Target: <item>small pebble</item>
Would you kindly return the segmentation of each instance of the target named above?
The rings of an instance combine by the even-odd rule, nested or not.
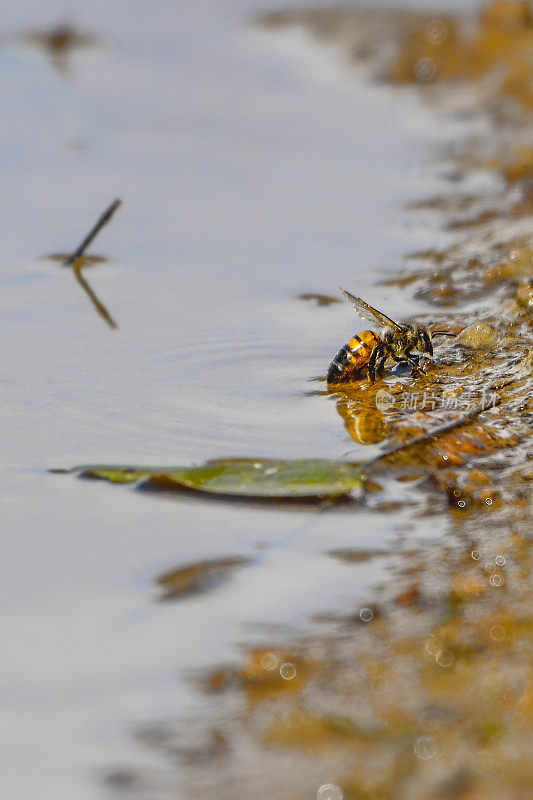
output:
[[[461,344],[466,345],[474,349],[487,349],[495,347],[498,341],[497,332],[490,326],[482,321],[471,325],[464,329],[458,337]]]

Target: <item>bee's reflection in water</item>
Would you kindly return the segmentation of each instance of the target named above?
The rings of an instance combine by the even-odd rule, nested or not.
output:
[[[337,395],[336,409],[343,420],[347,431],[355,442],[362,445],[372,445],[380,443],[388,437],[391,425],[386,416],[376,405],[376,396],[380,390],[374,386],[365,387],[359,383],[337,385],[331,388],[331,393]]]

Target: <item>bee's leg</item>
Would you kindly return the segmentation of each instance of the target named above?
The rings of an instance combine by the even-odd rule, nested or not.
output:
[[[376,363],[379,356],[381,352],[381,348],[378,344],[372,353],[368,363],[368,372],[370,383],[374,385],[376,378]]]
[[[385,364],[388,358],[390,357],[397,361],[398,361],[391,347],[384,343],[383,342],[380,348],[378,371],[379,377],[383,376],[385,368]]]
[[[372,382],[375,382],[375,377],[381,378],[383,377],[385,364],[389,354],[388,348],[382,344],[378,344],[371,357],[373,376]]]
[[[404,362],[405,360],[405,358],[401,358],[395,355],[393,351],[392,350],[388,350],[388,356],[390,356],[395,362],[400,363]]]
[[[396,363],[401,365],[409,364],[414,371],[418,365],[418,360],[416,356],[410,353],[406,352],[401,356],[397,356],[393,351],[388,351],[390,356]]]
[[[368,369],[368,374],[369,380],[371,384],[374,384],[376,379],[375,364],[375,358],[373,361],[373,356],[367,365]]]
[[[419,363],[420,365],[420,358],[414,354],[413,354],[408,350],[406,350],[404,356],[405,354],[405,359],[407,363],[411,365],[414,374],[420,374]]]
[[[383,377],[385,369],[385,364],[388,354],[386,353],[382,355],[381,355],[378,361],[376,369],[376,372],[379,378]]]

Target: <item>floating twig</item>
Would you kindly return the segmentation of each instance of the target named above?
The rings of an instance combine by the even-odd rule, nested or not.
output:
[[[102,215],[99,218],[91,230],[78,247],[63,263],[64,266],[73,266],[76,279],[89,298],[94,307],[97,312],[113,330],[119,327],[118,326],[106,308],[86,281],[81,272],[83,264],[82,257],[85,251],[99,232],[110,220],[122,202],[120,199],[115,199]]]

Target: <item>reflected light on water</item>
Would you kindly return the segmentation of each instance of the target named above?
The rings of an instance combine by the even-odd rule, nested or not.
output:
[[[422,736],[417,739],[414,745],[414,751],[416,756],[421,760],[428,760],[432,758],[436,755],[437,751],[436,743],[434,737]]]
[[[435,62],[430,57],[425,57],[417,60],[415,67],[415,74],[418,79],[423,82],[427,82],[431,81],[436,77],[437,69]]]
[[[275,670],[279,663],[279,658],[273,653],[266,653],[261,659],[261,665],[265,670],[270,671]]]
[[[432,44],[441,44],[446,38],[448,31],[446,23],[442,20],[438,19],[434,19],[427,23],[425,30],[425,34],[428,41]]]
[[[335,784],[325,784],[320,786],[316,793],[316,800],[343,800],[343,793],[342,788]]]

